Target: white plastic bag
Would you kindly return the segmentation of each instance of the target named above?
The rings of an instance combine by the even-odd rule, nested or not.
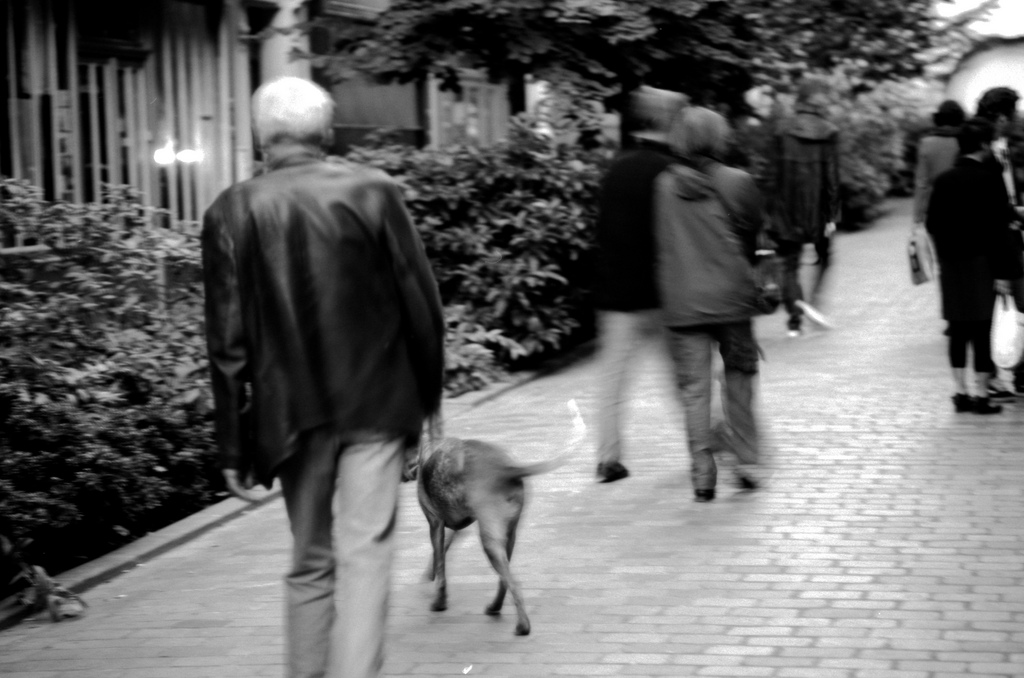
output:
[[[991,347],[992,359],[996,366],[1005,369],[1013,369],[1019,363],[1024,352],[1024,324],[1018,321],[1018,314],[1014,303],[1006,294],[999,294],[996,298],[993,314],[991,333]]]

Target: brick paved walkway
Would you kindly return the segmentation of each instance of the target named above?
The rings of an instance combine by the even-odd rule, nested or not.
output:
[[[991,418],[954,413],[935,284],[912,287],[904,258],[909,206],[901,201],[893,214],[864,232],[838,235],[831,313],[839,329],[787,340],[781,315],[758,321],[766,357],[761,385],[761,408],[773,477],[766,491],[742,495],[725,486],[714,504],[692,503],[680,410],[673,400],[664,360],[653,349],[644,355],[633,393],[627,458],[633,477],[612,485],[594,484],[591,450],[560,470],[534,480],[513,563],[523,585],[533,625],[532,636],[514,638],[512,607],[497,620],[482,614],[497,582],[474,538],[461,541],[449,556],[449,611],[429,613],[430,585],[419,580],[428,559],[427,529],[411,486],[404,487],[386,670],[389,676],[703,676],[795,678],[937,678],[1024,677],[1024,401]],[[88,617],[71,623],[28,622],[0,634],[0,674],[6,678],[190,678],[281,675],[281,576],[286,566],[288,537],[281,501],[275,501],[90,591]],[[594,431],[595,369],[591,360],[520,388],[448,422],[449,433],[507,444],[523,460],[541,459],[556,451],[568,432],[564,401],[577,398]]]

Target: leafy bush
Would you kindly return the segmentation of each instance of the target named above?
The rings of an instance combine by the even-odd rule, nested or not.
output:
[[[127,188],[111,189],[103,204],[80,205],[43,202],[38,190],[24,183],[4,181],[0,223],[15,222],[48,249],[42,256],[0,257],[0,369],[8,380],[17,380],[36,395],[78,403],[141,404],[153,398],[210,411],[209,393],[191,377],[205,368],[201,286],[198,281],[199,251],[196,237],[160,227]],[[168,286],[167,277],[180,278]]]
[[[445,308],[446,329],[445,386],[447,394],[453,397],[468,392],[481,389],[488,384],[501,379],[506,375],[506,370],[501,367],[495,355],[495,346],[512,353],[522,350],[520,346],[494,329],[487,329],[469,317],[465,306],[453,305]]]
[[[30,561],[56,572],[99,555],[206,506],[219,496],[218,474],[209,423],[194,411],[157,405],[110,408],[102,405],[28,399],[9,384],[0,387],[4,408],[0,452],[0,532],[16,539],[31,538]]]
[[[446,306],[459,306],[461,316],[472,325],[500,333],[501,339],[470,340],[470,344],[489,347],[506,364],[531,356],[543,355],[563,346],[565,340],[591,333],[587,252],[592,246],[594,213],[603,155],[556,143],[532,129],[526,121],[516,121],[510,142],[490,148],[458,147],[441,150],[421,150],[394,145],[353,149],[347,159],[387,171],[404,185],[408,207],[424,241]],[[450,349],[458,353],[465,344],[462,337]]]
[[[0,257],[0,532],[15,540],[31,537],[27,558],[53,572],[102,553],[208,505],[222,490],[211,432],[211,403],[206,370],[196,238],[157,226],[160,215],[147,213],[127,189],[111,190],[103,204],[78,205],[45,202],[36,188],[6,179],[0,183],[0,229],[19,228],[46,251],[32,256]]]

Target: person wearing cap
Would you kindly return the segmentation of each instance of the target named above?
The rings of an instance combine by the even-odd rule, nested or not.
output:
[[[648,87],[642,87],[632,93],[626,115],[633,129],[631,136],[635,146],[619,153],[604,176],[600,189],[596,229],[595,304],[597,312],[599,343],[598,361],[600,365],[598,455],[597,477],[600,482],[614,482],[630,475],[623,463],[621,428],[630,365],[641,345],[662,334],[655,277],[655,261],[652,211],[655,179],[675,161],[666,144],[667,132],[675,113],[686,105],[686,97],[680,93]]]
[[[325,161],[324,149],[331,141],[334,104],[327,92],[307,79],[285,77],[263,84],[253,95],[253,129],[266,163],[262,174],[225,189],[203,216],[202,249],[206,304],[206,332],[216,410],[215,427],[226,486],[237,497],[253,501],[252,484],[279,480],[293,539],[291,566],[285,580],[286,678],[376,678],[381,672],[399,487],[405,465],[425,422],[439,411],[443,380],[444,323],[439,293],[422,243],[408,215],[399,185],[380,170]]]

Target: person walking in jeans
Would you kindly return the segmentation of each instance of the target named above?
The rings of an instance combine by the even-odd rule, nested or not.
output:
[[[770,234],[777,244],[777,253],[783,263],[783,300],[788,316],[787,327],[792,338],[803,333],[802,321],[804,316],[823,328],[830,328],[831,324],[818,308],[828,268],[831,264],[831,241],[840,213],[838,128],[823,116],[828,100],[828,85],[819,81],[807,80],[798,87],[795,116],[781,122],[774,136],[774,144],[770,154],[767,188],[771,221]],[[800,281],[801,261],[807,243],[813,244],[816,257],[816,272],[808,303],[805,299]]]
[[[253,480],[268,486],[278,476],[293,537],[292,564],[286,579],[286,678],[374,678],[380,675],[399,486],[404,462],[424,424],[440,407],[443,372],[443,317],[439,294],[422,244],[406,210],[399,185],[379,170],[325,161],[323,147],[330,142],[334,105],[326,91],[305,79],[287,77],[263,84],[253,96],[253,127],[266,163],[263,174],[225,189],[205,213],[202,234],[203,271],[206,294],[206,331],[216,412],[216,433],[228,490],[250,500]]]
[[[598,204],[595,296],[598,313],[600,381],[598,462],[597,475],[600,482],[613,482],[630,475],[622,462],[621,422],[630,364],[642,343],[662,333],[655,282],[652,213],[654,180],[674,160],[665,142],[667,130],[673,116],[687,101],[682,94],[643,86],[631,96],[630,111],[635,147],[624,151],[615,158],[602,181]]]
[[[712,350],[717,346],[724,364],[724,387],[725,443],[738,458],[738,478],[741,488],[756,489],[755,469],[759,462],[759,435],[753,406],[755,381],[758,373],[758,347],[753,333],[752,318],[757,312],[757,293],[753,271],[758,235],[762,228],[762,198],[750,174],[722,164],[731,130],[723,116],[704,108],[686,108],[676,117],[668,141],[681,161],[661,174],[656,183],[655,213],[658,278],[664,321],[669,330],[669,350],[675,367],[678,390],[685,411],[692,480],[696,502],[710,501],[716,496],[717,468],[713,453],[717,445],[711,427],[712,373]]]

